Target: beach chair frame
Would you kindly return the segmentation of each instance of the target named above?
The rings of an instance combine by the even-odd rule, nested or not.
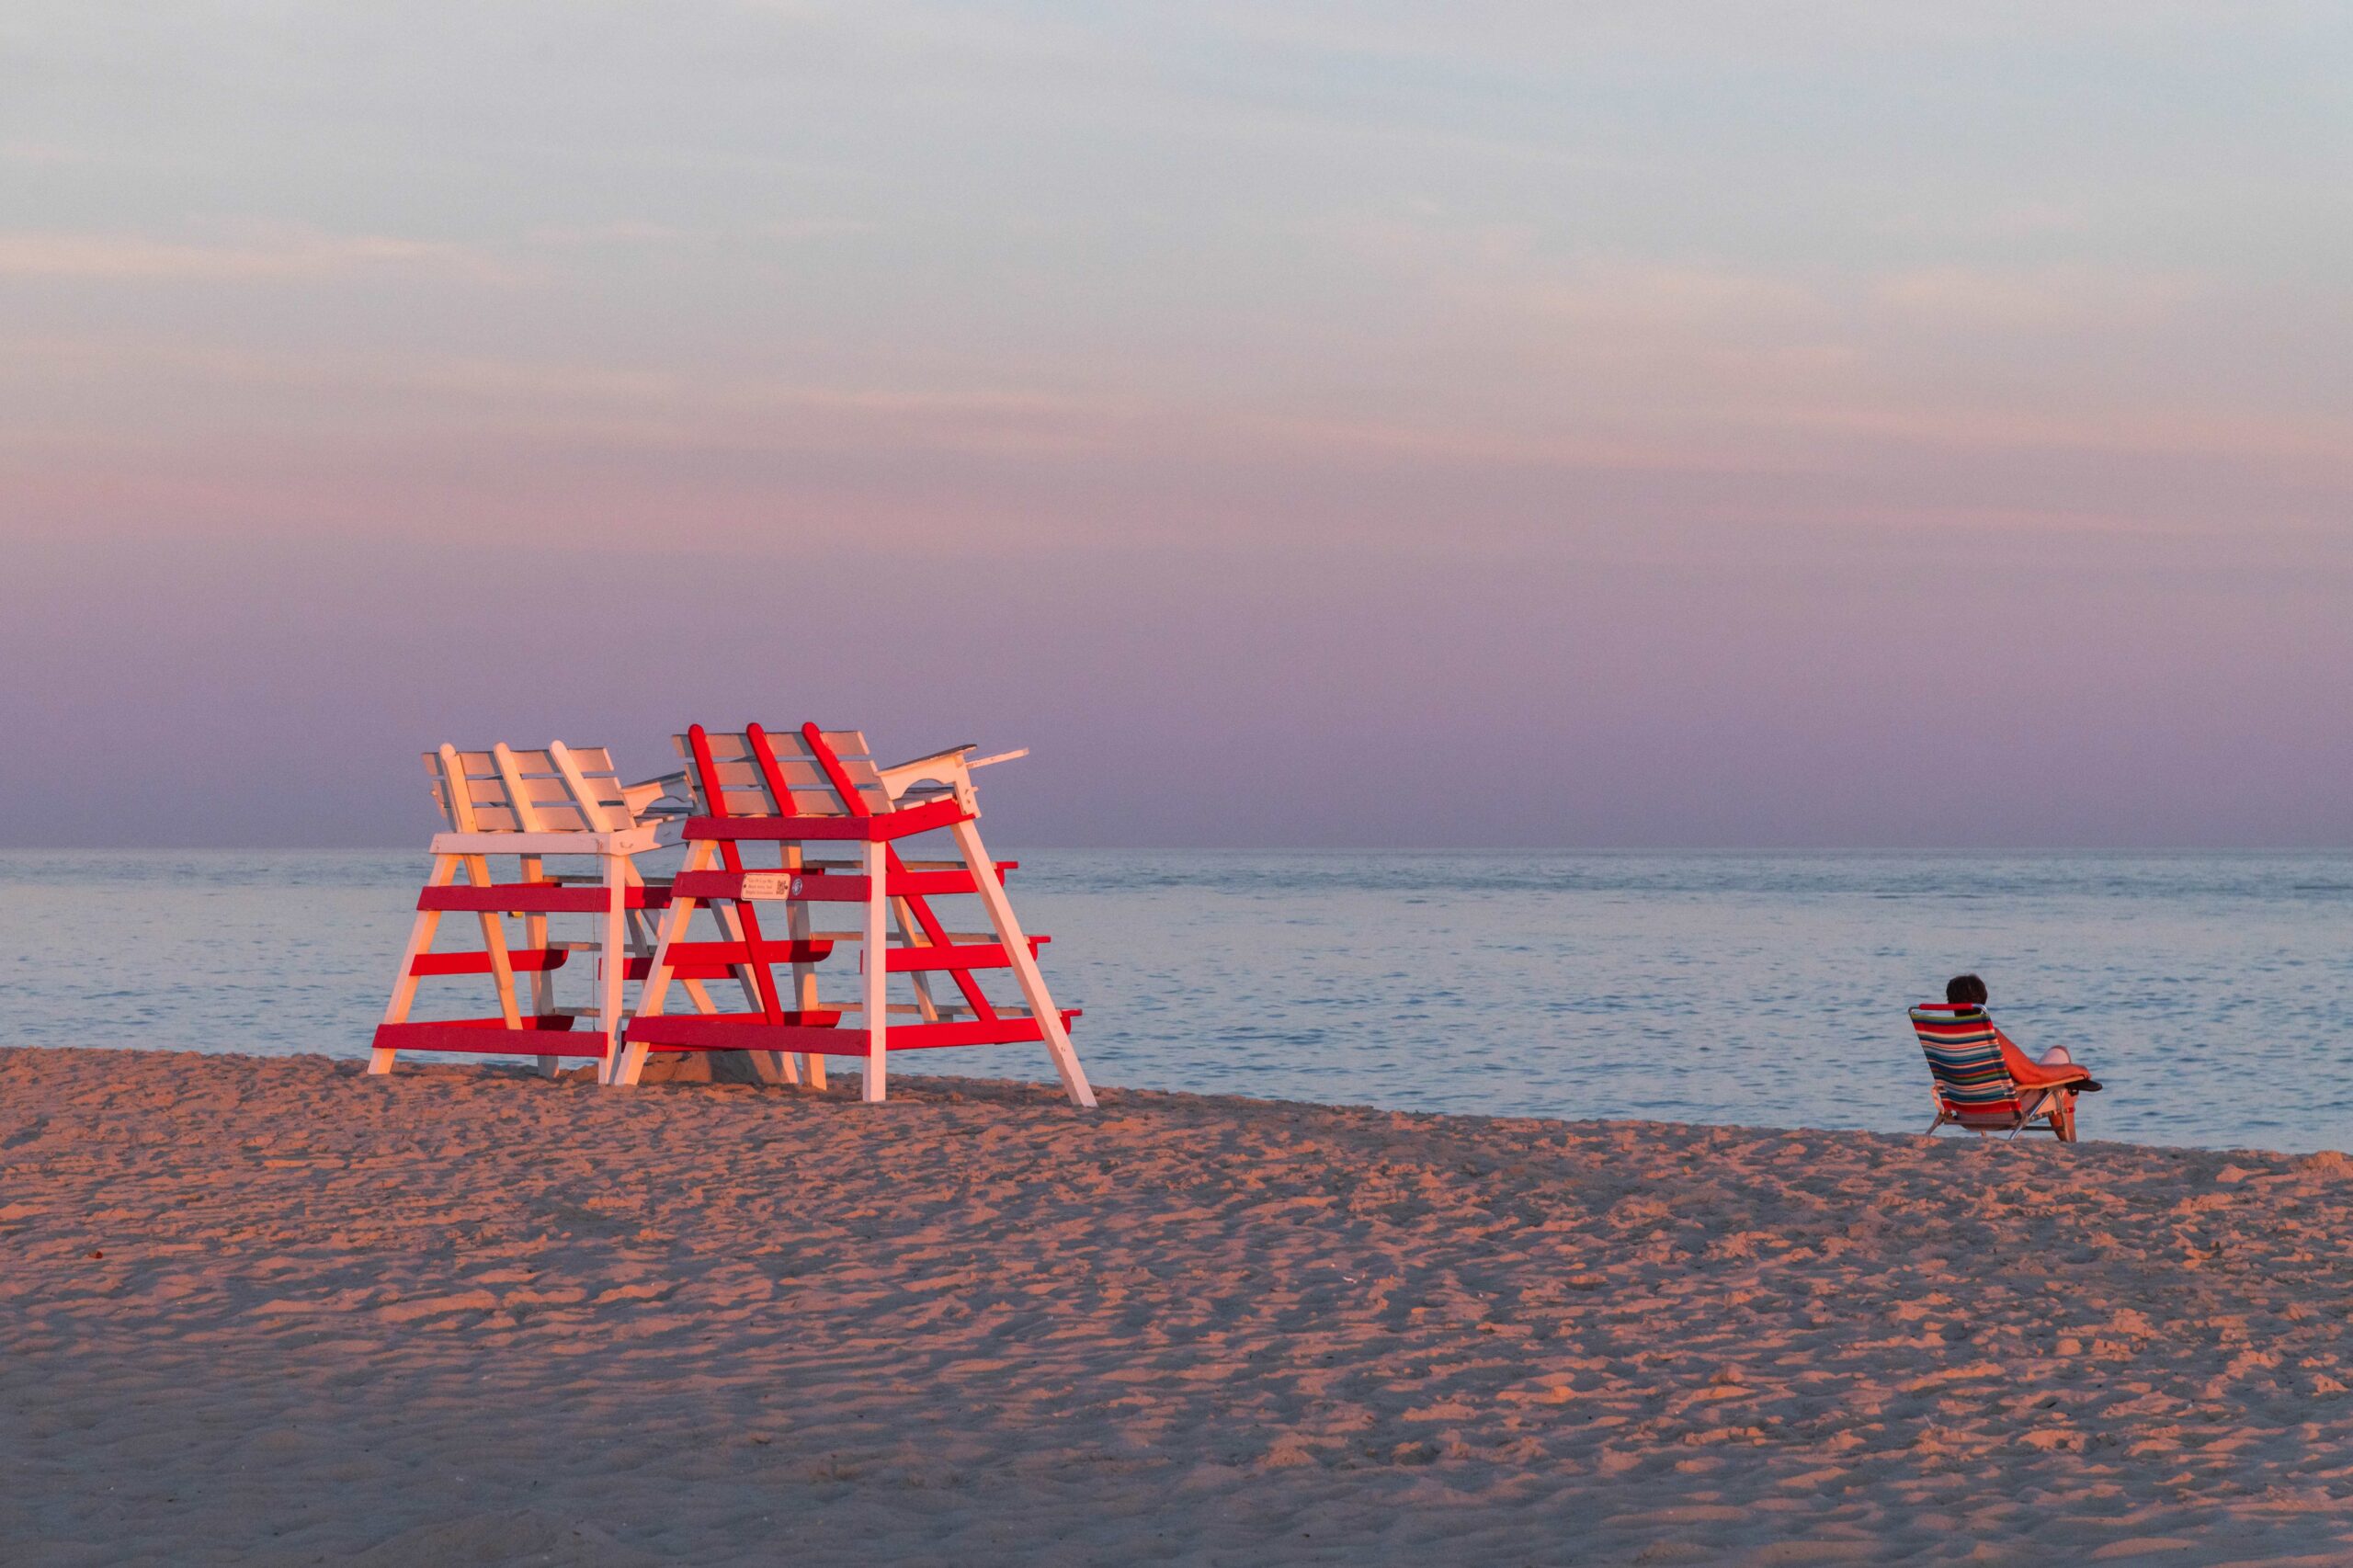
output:
[[[618,1051],[630,948],[651,953],[645,913],[665,903],[668,889],[644,881],[634,858],[656,847],[657,824],[639,819],[660,791],[659,785],[621,786],[603,748],[573,749],[557,741],[541,751],[516,751],[502,743],[483,752],[465,752],[447,744],[423,758],[448,827],[429,841],[433,859],[382,1019],[372,1037],[369,1074],[390,1074],[401,1051],[532,1055],[542,1074],[552,1075],[565,1056],[611,1060]],[[500,1010],[495,1017],[411,1021],[409,1016],[422,978],[489,974]],[[594,1006],[558,1006],[553,974],[582,949],[597,955]],[[432,948],[444,914],[472,914],[480,924],[480,949],[437,952]],[[548,918],[561,913],[597,915],[594,940],[551,943]],[[588,875],[548,871],[548,858],[589,858],[597,869]],[[517,880],[498,883],[491,874],[492,857],[514,857]],[[511,915],[523,923],[523,944],[510,944],[505,922]],[[596,1020],[592,1033],[573,1030],[583,1017]],[[517,977],[529,976],[528,1011]]]
[[[712,733],[697,724],[677,739],[697,810],[681,826],[688,858],[676,878],[639,1003],[605,1078],[616,1087],[637,1083],[652,1050],[743,1050],[772,1054],[787,1074],[821,1086],[825,1056],[853,1056],[861,1062],[861,1098],[873,1103],[886,1098],[889,1051],[1041,1040],[1067,1096],[1081,1108],[1097,1104],[1067,1031],[1077,1012],[1057,1008],[1035,956],[1045,937],[1024,933],[1002,881],[1014,863],[995,861],[980,837],[971,769],[1002,758],[972,759],[966,745],[883,770],[870,760],[862,733],[805,724],[795,732]],[[703,903],[730,906],[742,928],[759,1011],[741,1016],[669,1016],[663,1008],[695,907]],[[836,1008],[817,1006],[813,967],[828,955],[818,948],[846,937],[859,942],[860,1000]],[[992,940],[963,940],[947,930],[929,903],[933,897],[976,893],[988,917]],[[954,859],[908,861],[897,847],[904,840],[942,831],[951,839]],[[993,1004],[973,971],[1011,970],[1024,1001],[1017,1009]],[[856,932],[818,933],[810,929],[813,910],[847,903],[861,912]],[[762,938],[760,906],[781,906],[790,925],[781,942]],[[741,851],[756,843],[778,846],[775,869],[747,868]],[[891,975],[907,975],[915,999],[905,1006],[889,1001]],[[790,963],[795,994],[786,1006],[772,967]],[[944,974],[961,995],[943,1003],[933,983]],[[855,859],[812,860],[813,846]],[[914,1013],[914,1022],[893,1025],[893,1012]],[[854,1009],[859,1027],[841,1025]]]

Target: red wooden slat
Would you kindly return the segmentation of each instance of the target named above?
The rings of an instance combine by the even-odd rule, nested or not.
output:
[[[711,757],[706,731],[699,724],[692,724],[688,733],[693,760],[704,786],[705,798],[711,807],[712,818],[697,820],[725,820],[728,816],[724,786]],[[785,1012],[771,967],[764,962],[753,966],[754,985],[766,1017],[779,1020]],[[756,946],[764,940],[756,910],[748,903],[738,903],[738,916],[746,939]],[[744,869],[739,850],[733,842],[722,842],[720,848],[724,870],[740,878]]]
[[[928,942],[937,947],[949,945],[946,931],[930,907],[926,896],[902,892],[901,898]],[[994,1020],[997,1016],[996,1009],[983,988],[966,969],[959,968],[952,971],[952,979],[979,1020]],[[894,845],[886,847],[886,888],[895,887],[909,873]],[[977,884],[977,880],[969,869],[962,873],[964,881]],[[885,973],[891,971],[886,960]]]
[[[802,891],[796,896],[809,903],[863,903],[867,897],[867,878],[854,873],[807,872],[796,874],[795,880]],[[973,892],[975,889],[972,876],[964,871],[915,871],[889,876],[886,890],[893,895],[933,896]],[[680,873],[675,883],[678,895],[700,900],[740,897],[745,872],[710,870]],[[753,872],[756,876],[779,873]]]
[[[756,943],[726,941],[674,942],[668,950],[672,971],[681,979],[727,979],[734,967],[756,961],[766,963],[814,963],[828,958],[835,945],[829,940],[774,940]],[[653,960],[651,955],[629,960],[627,977],[642,980],[649,975]],[[756,961],[747,949],[757,950]]]
[[[629,1037],[659,1049],[693,1050],[753,1049],[799,1051],[803,1047],[767,1043],[745,1047],[724,1042],[732,1039],[756,1034],[764,1042],[783,1035],[830,1037],[835,1032],[831,1024],[842,1016],[838,1009],[784,1010],[779,1022],[767,1022],[760,1014],[668,1015],[634,1020],[627,1028],[640,1032]]]
[[[661,1050],[756,1050],[861,1057],[869,1052],[866,1029],[767,1024],[755,1015],[682,1015],[634,1019],[627,1028],[628,1040]],[[1035,1018],[1001,1017],[990,1020],[892,1024],[886,1031],[891,1051],[1040,1040],[1043,1032]],[[1080,1014],[1074,1009],[1063,1012],[1066,1028]]]
[[[527,882],[478,887],[460,883],[422,889],[416,907],[421,910],[523,913],[603,913],[608,907],[608,893],[602,886],[561,884],[551,882]],[[668,885],[631,886],[624,890],[623,906],[633,909],[660,908],[668,903]]]
[[[722,817],[715,815],[688,818],[681,828],[686,840],[766,841],[887,842],[945,827],[972,819],[951,797],[881,815],[869,816],[820,816]]]
[[[871,815],[870,812],[839,759],[814,722],[807,722],[802,728],[802,736],[847,810],[852,816],[863,818]]]
[[[745,733],[746,748],[777,805],[779,816],[795,816],[801,815],[797,799],[779,764],[763,726],[753,722],[747,723]]]
[[[458,884],[424,888],[417,901],[417,909],[446,911],[550,913],[594,913],[605,911],[608,902],[603,889],[538,882],[476,886]]]
[[[887,949],[886,972],[959,971],[1011,967],[1003,944],[994,943],[937,945],[918,948],[891,948]],[[1049,937],[1034,935],[1029,938],[1032,956]]]
[[[420,955],[411,963],[410,973],[420,976],[494,973],[490,953],[483,951],[427,952]],[[508,953],[510,968],[515,972],[550,971],[563,967],[571,954],[563,949],[511,949]]]
[[[508,1029],[502,1018],[451,1020],[379,1025],[372,1041],[374,1049],[496,1054],[603,1057],[606,1050],[602,1033],[572,1034],[573,1017],[525,1016],[520,1028]]]

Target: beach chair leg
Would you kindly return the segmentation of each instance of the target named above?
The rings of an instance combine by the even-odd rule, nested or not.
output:
[[[1025,1000],[1039,1026],[1065,1093],[1074,1105],[1092,1109],[1097,1103],[1041,972],[974,824],[969,820],[953,824],[951,832],[989,915],[994,931],[1013,968]]]
[[[862,1018],[867,1029],[867,1048],[860,1097],[868,1103],[880,1103],[886,1097],[887,1013],[888,981],[887,926],[889,903],[886,892],[887,845],[870,842],[861,846],[863,873],[867,879],[868,892],[862,929],[863,949]]]

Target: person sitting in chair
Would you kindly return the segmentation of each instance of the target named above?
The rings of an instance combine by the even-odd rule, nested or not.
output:
[[[2054,1046],[2046,1051],[2039,1061],[2031,1060],[1996,1026],[1995,1031],[2007,1072],[2019,1089],[2051,1088],[2058,1099],[2059,1112],[2056,1130],[2063,1142],[2075,1142],[2076,1096],[2082,1092],[2097,1092],[2101,1087],[2086,1068],[2074,1063],[2065,1046]],[[1984,981],[1973,972],[1954,977],[1946,987],[1947,1002],[1954,1006],[1985,1007],[1989,994]]]

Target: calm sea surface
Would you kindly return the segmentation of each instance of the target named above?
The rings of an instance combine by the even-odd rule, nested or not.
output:
[[[1918,1130],[1929,1118],[1927,1074],[1903,1012],[1962,968],[1988,976],[1996,1017],[2029,1051],[2063,1042],[2109,1085],[2082,1113],[2086,1137],[2303,1150],[2353,1143],[2353,855],[1485,854],[1044,851],[1024,854],[1012,885],[1028,926],[1054,935],[1044,961],[1060,1002],[1086,1009],[1076,1040],[1097,1083],[1448,1111]],[[137,1046],[260,1053],[363,1054],[410,917],[425,861],[411,852],[17,852],[0,853],[0,1039],[11,1044]],[[892,1068],[1050,1079],[1041,1047],[1020,1045],[895,1057]]]

